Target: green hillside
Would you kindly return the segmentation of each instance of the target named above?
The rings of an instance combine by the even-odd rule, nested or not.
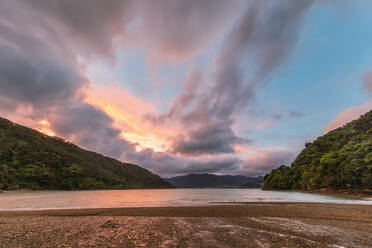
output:
[[[318,138],[313,143],[307,143],[302,151],[295,160],[290,167],[282,166],[271,171],[265,178],[264,188],[269,189],[288,189],[311,190],[323,189],[344,190],[357,190],[372,189],[372,110],[362,116],[358,119],[351,122]]]
[[[0,189],[111,189],[134,188],[168,188],[172,186],[156,175],[136,165],[124,163],[114,159],[106,157],[102,155],[82,149],[75,145],[67,142],[59,138],[49,137],[34,130],[11,122],[0,117]]]

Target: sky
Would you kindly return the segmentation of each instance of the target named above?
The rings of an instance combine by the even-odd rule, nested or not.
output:
[[[87,149],[128,162],[135,163],[164,177],[194,173],[208,173],[255,176],[262,175],[283,164],[289,165],[303,148],[305,143],[358,117],[372,108],[372,0],[237,0],[233,1],[217,0],[114,0],[108,1],[88,0],[2,0],[0,4],[0,116],[40,131],[47,135],[60,137]]]

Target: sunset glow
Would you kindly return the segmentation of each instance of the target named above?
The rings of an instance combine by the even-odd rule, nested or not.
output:
[[[43,119],[43,120],[38,121],[38,125],[39,123],[41,127],[40,127],[38,131],[40,131],[40,132],[49,136],[56,136],[55,132],[50,129],[50,124],[48,120],[47,119]]]
[[[157,152],[165,151],[169,149],[169,137],[178,131],[174,125],[162,126],[157,125],[145,119],[144,115],[148,113],[153,113],[155,110],[150,103],[147,103],[114,85],[111,85],[99,91],[95,89],[90,89],[85,92],[86,96],[84,100],[85,102],[94,106],[105,112],[109,116],[113,119],[115,127],[121,130],[121,137],[137,145],[135,150],[140,151],[146,148],[150,148]]]
[[[137,144],[136,149],[137,151],[141,151],[146,148],[148,148],[152,149],[157,152],[161,152],[166,151],[169,147],[166,141],[160,137],[149,135],[142,135],[134,133],[130,133],[122,132],[121,135],[123,138],[133,143]]]
[[[372,20],[372,0],[59,0],[0,0],[0,228],[0,247],[236,247],[366,247],[372,243]]]

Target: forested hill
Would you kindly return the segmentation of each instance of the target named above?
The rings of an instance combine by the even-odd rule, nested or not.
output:
[[[124,163],[114,159],[92,152],[82,149],[75,145],[64,141],[60,138],[50,137],[31,129],[11,122],[0,117],[0,189],[111,189],[134,188],[168,188],[173,186],[151,172],[136,165]]]
[[[313,143],[307,143],[305,147],[292,164],[291,167],[283,166],[273,170],[265,177],[264,189],[288,189],[311,190],[325,189],[340,190],[359,190],[372,189],[372,110],[362,116],[358,119],[351,122],[318,138]]]
[[[183,176],[179,176],[171,178],[164,179],[179,188],[236,188],[240,187],[253,188],[259,188],[263,180],[263,176],[255,177],[248,177],[240,175],[233,176],[231,175],[225,175],[203,174],[190,174]]]

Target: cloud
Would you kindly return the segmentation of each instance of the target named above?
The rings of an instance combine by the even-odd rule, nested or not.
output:
[[[163,176],[163,177],[167,177],[177,175],[182,175],[192,173],[228,173],[238,168],[242,160],[235,156],[213,156],[191,157],[182,157],[171,154],[159,152],[155,152],[150,149],[147,149],[134,154],[135,153],[127,154],[125,160],[140,164],[154,172]]]
[[[74,98],[79,88],[83,86],[86,82],[85,77],[76,70],[76,65],[68,55],[66,46],[52,45],[53,41],[51,41],[52,32],[46,28],[38,27],[36,23],[37,17],[30,13],[28,19],[22,19],[25,15],[21,10],[18,12],[19,5],[17,1],[5,1],[1,3],[0,13],[2,17],[0,24],[0,94],[3,102],[9,102],[5,106],[9,106],[11,101],[14,109],[22,105],[31,105],[35,110],[53,106],[62,103],[68,99]],[[65,51],[66,56],[61,56],[61,51]]]
[[[326,124],[323,128],[324,133],[326,133],[337,128],[341,127],[351,121],[358,118],[362,115],[371,110],[372,108],[372,101],[369,101],[366,103],[358,106],[350,107],[346,109],[337,115],[330,123]]]
[[[290,117],[295,118],[300,118],[305,116],[306,114],[300,111],[291,111],[289,114]]]
[[[120,138],[121,131],[118,129],[113,127],[113,120],[102,111],[90,105],[82,103],[77,103],[66,106],[59,109],[51,116],[49,116],[48,121],[51,122],[51,127],[54,132],[70,141],[81,145],[86,148],[103,154],[109,156],[119,158],[123,152],[135,152],[134,144],[132,144]]]
[[[234,152],[233,146],[247,140],[236,135],[232,129],[238,115],[248,104],[253,101],[256,89],[266,82],[271,73],[290,53],[296,42],[302,18],[313,1],[282,1],[276,5],[261,1],[252,1],[248,6],[247,10],[226,36],[226,40],[222,49],[216,60],[213,76],[209,74],[208,81],[199,75],[191,80],[187,81],[184,91],[179,94],[166,117],[180,120],[186,133],[173,139],[172,152],[184,154],[209,154]],[[250,79],[245,79],[239,65],[248,57],[256,62]],[[207,81],[207,86],[196,94],[194,89],[195,79],[200,85],[203,81]],[[271,41],[275,38],[275,42]]]
[[[198,86],[202,83],[202,79],[203,75],[201,71],[191,71],[193,72],[189,73],[188,78],[184,86],[184,87],[183,91],[179,94],[178,94],[171,107],[168,113],[168,117],[174,117],[178,118],[182,115],[182,111],[186,108],[189,108],[192,103],[193,99],[198,96]]]
[[[108,2],[104,2],[99,0],[86,1],[82,0],[69,0],[63,1],[53,0],[47,1],[39,0],[31,1],[20,1],[24,5],[23,8],[29,12],[33,11],[52,27],[58,30],[59,36],[62,36],[64,42],[68,42],[74,51],[86,56],[97,55],[107,57],[113,60],[115,59],[115,38],[125,35],[129,23],[134,17],[133,9],[134,7],[134,1],[129,1],[113,0]]]
[[[363,86],[372,96],[372,71],[368,71],[370,72],[366,72],[363,76]]]
[[[164,151],[168,149],[168,136],[172,133],[177,133],[179,132],[178,128],[170,123],[165,124],[155,123],[147,119],[147,113],[153,113],[157,111],[154,104],[138,97],[123,89],[117,84],[112,83],[100,86],[90,87],[86,87],[84,90],[84,103],[90,104],[103,111],[113,119],[113,124],[116,128],[121,130],[121,136],[133,143],[137,143],[139,149],[150,148],[156,151]]]
[[[275,120],[279,120],[282,119],[283,115],[282,117],[282,114],[274,114],[273,117]]]
[[[37,0],[32,2],[22,1],[27,8],[33,10],[61,31],[64,36],[73,39],[72,46],[81,53],[89,57],[95,54],[115,60],[115,49],[123,45],[133,45],[138,44],[145,47],[149,59],[153,61],[176,61],[188,59],[194,56],[220,36],[232,23],[232,15],[245,5],[244,1],[239,0],[232,2],[228,2],[221,0],[206,0],[202,1],[192,0],[187,1],[177,0],[144,1],[128,0],[112,0],[108,2],[97,0],[90,1],[76,0],[69,0],[63,1],[53,0],[47,1]]]
[[[291,111],[287,113],[283,113],[277,114],[272,115],[272,118],[276,120],[280,120],[287,116],[291,118],[300,118],[304,116],[305,114],[303,112],[299,111]]]
[[[76,51],[71,48],[71,37],[65,36],[63,40],[58,41],[54,38],[62,35],[55,23],[43,20],[44,16],[37,12],[32,11],[31,7],[27,6],[28,2],[18,1],[5,1],[0,4],[0,12],[1,16],[0,25],[0,97],[2,104],[0,109],[13,119],[32,127],[38,127],[40,120],[44,119],[50,123],[50,127],[58,135],[89,149],[111,156],[118,157],[125,150],[129,152],[134,150],[134,145],[120,138],[120,130],[113,127],[111,118],[104,112],[90,105],[81,102],[81,93],[90,83],[83,73],[83,67],[78,63]],[[35,1],[35,9],[39,3]],[[52,4],[52,1],[45,4]]]
[[[294,159],[298,151],[294,151],[289,149],[273,147],[274,148],[258,148],[252,149],[244,159],[237,171],[238,173],[248,175],[254,176],[263,175],[272,169],[284,164],[285,165],[289,165]]]
[[[126,161],[134,162],[163,175],[197,172],[226,173],[233,171],[249,174],[261,173],[283,157],[274,152],[267,155],[261,162],[253,163],[254,157],[242,159],[233,146],[247,144],[251,140],[237,135],[233,128],[239,115],[253,101],[256,89],[269,81],[270,75],[289,55],[296,42],[302,18],[312,1],[283,1],[276,3],[257,1],[238,1],[208,0],[172,1],[168,0],[150,1],[114,0],[104,3],[100,0],[84,1],[80,0],[48,1],[5,0],[0,2],[0,109],[2,114],[29,126],[39,128],[41,119],[56,134],[85,148]],[[118,48],[143,48],[148,59],[155,62],[179,62],[195,57],[220,40],[222,48],[208,70],[196,70],[191,72],[184,89],[177,97],[165,115],[151,114],[145,112],[157,112],[154,107],[130,94],[111,85],[104,89],[94,86],[86,74],[84,65],[93,59],[107,59],[115,62],[115,54]],[[255,61],[248,79],[240,65],[248,58]],[[161,152],[155,151],[155,145],[160,147],[166,142],[170,145]],[[150,144],[151,140],[159,143]]]
[[[230,128],[223,121],[219,123],[214,122],[209,125],[207,124],[198,129],[189,131],[187,137],[181,136],[174,138],[171,148],[172,152],[187,155],[215,154],[222,153],[234,153],[235,151],[231,145],[234,144],[245,144],[250,142],[246,139],[240,138],[236,136]]]
[[[0,94],[4,97],[18,103],[29,104],[37,108],[59,104],[70,98],[74,97],[78,90],[87,81],[68,64],[61,61],[56,63],[56,62],[36,54],[29,54],[26,47],[19,47],[15,49],[0,44],[0,72],[1,76],[0,81]],[[12,40],[13,44],[17,44],[18,40]],[[47,49],[45,52],[49,52]]]
[[[78,60],[82,56],[98,55],[112,59],[115,47],[114,38],[124,34],[126,30],[121,30],[124,21],[125,7],[122,1],[114,1],[102,7],[101,1],[87,3],[82,1],[47,2],[35,1],[32,5],[26,1],[10,1],[1,3],[0,42],[0,68],[1,76],[0,81],[1,109],[14,119],[36,128],[43,128],[39,122],[44,119],[49,128],[58,135],[85,148],[110,156],[136,162],[161,173],[169,171],[180,173],[190,171],[220,171],[219,167],[232,168],[236,159],[208,159],[201,161],[197,159],[186,159],[164,153],[157,153],[150,149],[136,152],[136,144],[123,138],[123,132],[130,133],[134,131],[134,125],[143,121],[137,117],[149,111],[154,111],[153,107],[114,86],[105,87],[104,89],[94,88],[84,74],[84,65]],[[125,121],[114,124],[120,119],[114,114],[123,112],[134,118],[128,120],[127,125],[122,125]],[[203,11],[210,13],[204,17],[210,18],[215,8],[203,9],[197,13],[197,18],[204,18]],[[185,56],[194,49],[200,49],[195,41],[189,49],[183,44],[185,51],[179,50]],[[192,8],[199,9],[195,1],[189,9],[190,15],[195,15]],[[180,33],[183,19],[179,21],[180,27],[172,27]],[[154,132],[155,127],[146,127],[146,132]],[[183,2],[178,13],[188,6]],[[191,25],[196,31],[199,26]],[[220,14],[224,7],[218,7]],[[183,18],[190,19],[187,15],[183,14]],[[179,5],[172,3],[175,9]],[[162,127],[156,127],[157,133]],[[221,18],[217,15],[211,19]],[[169,46],[172,41],[167,40]],[[113,29],[116,25],[119,29]]]
[[[136,1],[139,12],[139,16],[137,25],[139,29],[137,35],[147,48],[148,54],[151,60],[159,60],[159,57],[172,61],[177,61],[186,59],[196,55],[203,49],[223,35],[226,30],[230,27],[234,20],[233,16],[240,13],[238,12],[246,5],[245,1],[240,0],[229,2],[222,0],[203,0],[205,1],[194,0],[184,1],[180,0],[176,1],[172,0],[162,0],[158,1]]]
[[[109,115],[117,122],[117,126],[125,127],[127,129],[132,130],[136,130],[140,132],[144,132],[144,130],[138,128],[140,120],[136,118],[147,113],[154,112],[156,111],[155,107],[151,104],[139,98],[125,90],[121,88],[118,84],[112,83],[107,83],[107,84],[95,86],[85,87],[83,91],[83,101],[91,105],[95,106],[105,112]]]

